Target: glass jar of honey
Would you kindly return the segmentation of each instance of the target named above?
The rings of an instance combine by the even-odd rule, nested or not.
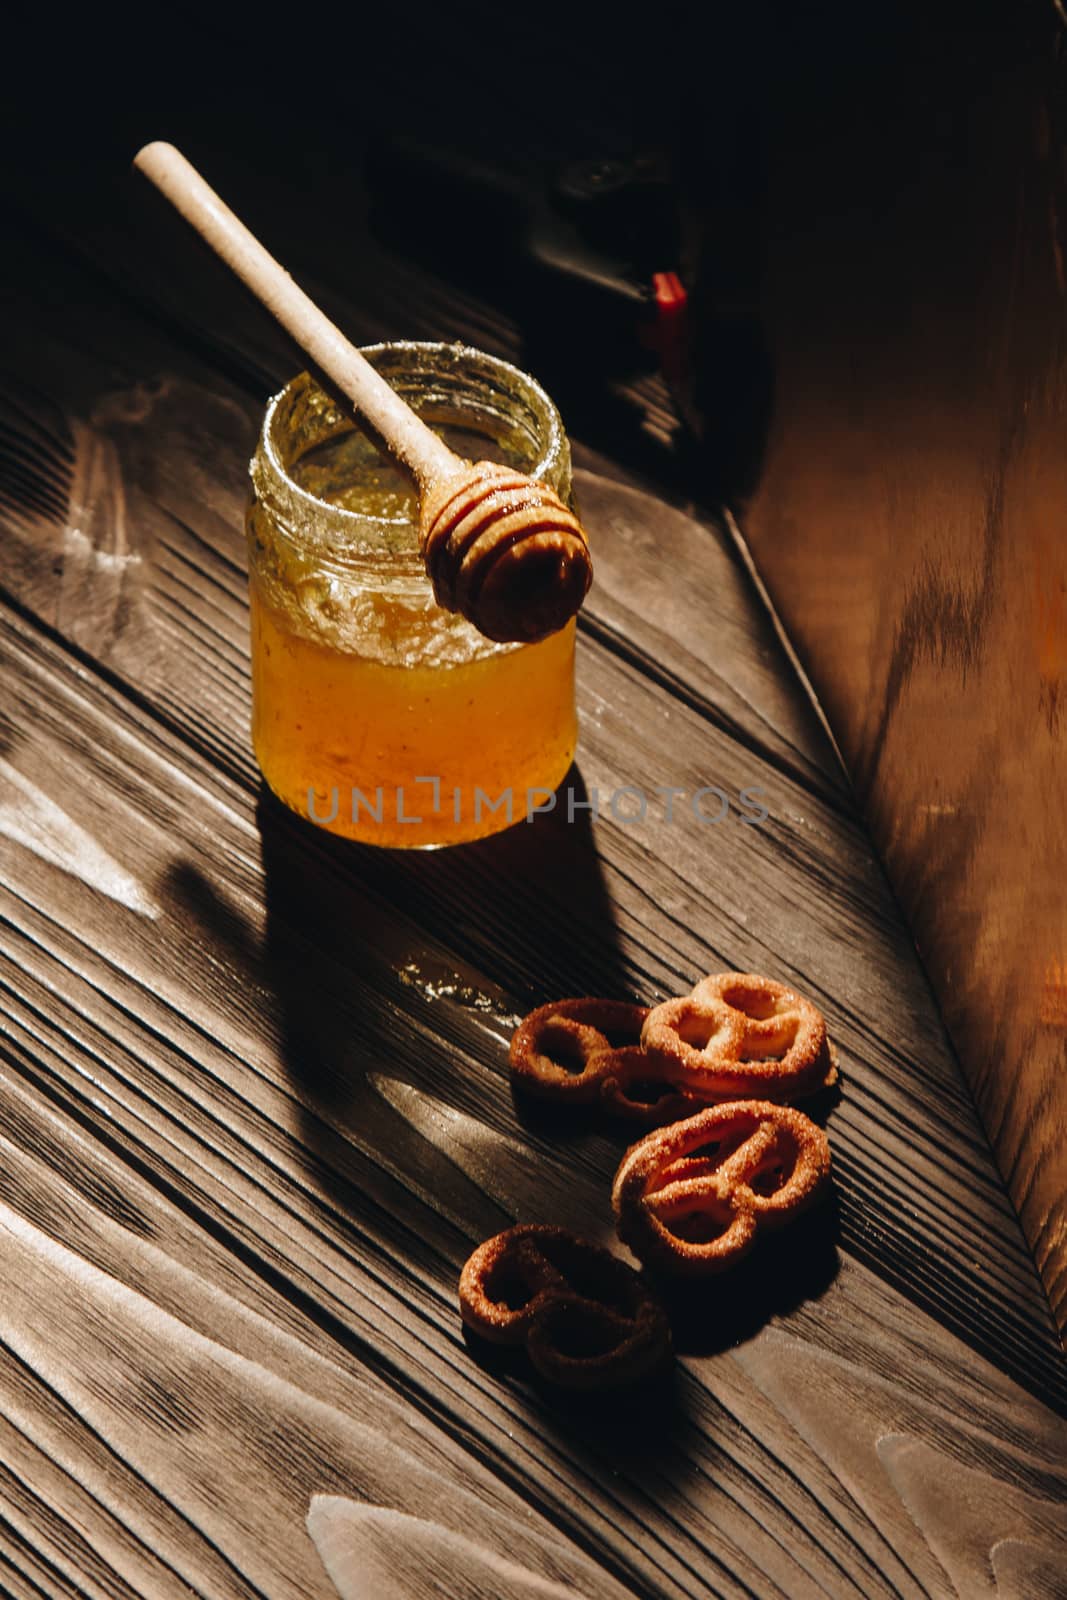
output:
[[[416,490],[406,475],[305,372],[270,402],[253,462],[248,516],[254,750],[265,781],[282,802],[317,825],[352,838],[393,847],[435,846],[479,838],[530,816],[546,804],[572,762],[577,733],[574,691],[575,622],[536,644],[495,644],[463,617],[437,607],[418,547]],[[522,470],[571,502],[570,449],[558,412],[538,384],[510,364],[460,345],[395,341],[362,352],[458,455],[473,460],[496,460]]]

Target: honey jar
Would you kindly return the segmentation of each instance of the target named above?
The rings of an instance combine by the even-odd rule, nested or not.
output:
[[[316,825],[351,838],[392,847],[428,847],[476,839],[531,816],[546,803],[571,765],[577,736],[574,688],[575,622],[535,644],[493,643],[464,618],[436,605],[419,549],[416,486],[364,430],[305,372],[269,403],[252,467],[248,516],[254,752],[265,781],[282,802]],[[503,361],[459,344],[396,342],[364,348],[363,354],[461,457],[502,462],[546,483],[571,504],[570,447],[555,407],[535,380]]]

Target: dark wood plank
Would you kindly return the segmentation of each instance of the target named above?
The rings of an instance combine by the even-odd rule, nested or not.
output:
[[[936,1174],[926,1216],[936,1216],[954,1181],[940,1156],[946,1094],[971,1149],[970,1170],[983,1171],[982,1145],[904,936],[862,835],[843,815],[832,755],[801,699],[785,696],[781,651],[732,563],[688,520],[588,476],[582,484],[599,541],[603,583],[590,604],[585,640],[610,677],[584,704],[586,749],[604,757],[596,771],[582,757],[587,784],[607,794],[620,785],[722,783],[731,795],[754,783],[765,786],[772,814],[766,828],[675,829],[665,863],[644,847],[647,829],[606,828],[616,841],[605,874],[590,864],[581,831],[563,839],[552,829],[532,862],[506,840],[474,856],[416,867],[362,856],[356,873],[390,898],[408,894],[410,914],[484,969],[496,962],[523,1002],[579,984],[666,991],[719,961],[784,970],[819,993],[832,1016],[854,987],[867,1007],[877,995],[874,1030],[851,1008],[847,1024],[899,1090],[924,1097],[925,1150]],[[83,562],[68,574],[65,524],[36,519],[28,531],[30,556],[13,575],[20,597],[37,612],[77,615],[83,648],[96,647],[195,746],[246,784],[256,782],[247,740],[245,609],[239,524],[244,491],[242,462],[251,430],[250,404],[236,391],[213,395],[206,370],[180,377],[159,368],[168,351],[150,353],[157,400],[138,400],[137,377],[94,403],[90,386],[105,381],[96,366],[54,326],[44,341],[30,322],[24,340],[38,383],[86,384],[85,406],[104,415],[98,427],[113,450],[108,495],[120,494],[138,542],[122,630],[100,637],[92,604],[62,599],[64,589],[83,582]],[[967,1187],[954,1186],[954,1241],[916,1291],[948,1301],[955,1325],[971,1337],[975,1327],[958,1242],[992,1227]],[[886,1202],[874,1254],[915,1283],[916,1255],[898,1242],[910,1178],[903,1150],[879,1174]],[[699,576],[685,594],[697,620],[682,627],[672,586],[656,582],[653,529],[663,528]],[[608,901],[641,954],[634,965],[596,936]],[[896,955],[881,972],[868,976],[865,931],[873,918],[893,939]],[[525,884],[521,926],[499,908],[494,885],[503,865]],[[134,343],[128,316],[107,304],[90,323],[117,350]],[[879,1144],[888,1106],[877,1080],[855,1138]],[[1000,1302],[1013,1326],[1028,1268],[1019,1257],[1020,1271],[1008,1271]],[[652,672],[675,709],[671,727],[643,688]],[[780,865],[788,854],[800,876],[784,907]],[[792,952],[821,946],[830,964],[823,975]],[[585,884],[588,905],[573,923],[572,874]],[[1013,1225],[998,1196],[999,1230],[1015,1245]],[[466,907],[474,883],[485,905],[477,918]],[[575,936],[559,945],[551,931],[570,922]],[[762,907],[759,931],[747,932],[753,901]],[[551,869],[553,853],[562,847],[569,870]],[[1015,1331],[994,1345],[1010,1360]],[[85,306],[77,303],[71,336],[85,323]],[[903,992],[921,1030],[900,1014]],[[57,459],[64,425],[51,421]],[[64,562],[57,604],[54,559]],[[463,945],[467,922],[483,936]]]
[[[136,754],[144,717],[115,691],[82,679],[62,651],[17,627],[19,674],[9,705],[48,707],[45,722],[16,751],[28,781],[58,789],[58,773],[45,770],[54,740],[63,742],[67,805],[107,838],[123,839],[122,866],[160,914],[123,909],[124,930],[100,928],[99,893],[21,848],[9,862],[8,949],[23,965],[18,997],[8,997],[20,1069],[61,1100],[74,1098],[90,1126],[100,1119],[94,1104],[104,1092],[108,1132],[213,1227],[329,1309],[390,1375],[429,1361],[427,1344],[405,1332],[415,1308],[430,1316],[437,1337],[455,1322],[449,1306],[454,1272],[467,1246],[437,1221],[427,1201],[451,1213],[470,1240],[492,1229],[508,1213],[489,1209],[476,1183],[438,1165],[424,1141],[405,1150],[396,1118],[385,1124],[365,1093],[337,1097],[337,1075],[375,1062],[469,1104],[489,1126],[516,1130],[503,1079],[504,1002],[474,969],[458,967],[409,923],[394,932],[381,902],[373,926],[379,964],[402,957],[409,980],[388,986],[388,1026],[365,1015],[367,1002],[386,981],[367,951],[349,949],[337,976],[307,990],[307,965],[294,970],[308,1016],[326,1015],[332,1083],[292,1084],[247,996],[258,996],[248,951],[256,948],[255,928],[244,930],[245,958],[216,943],[204,924],[204,896],[189,917],[189,881],[227,884],[216,898],[239,930],[244,883],[255,857],[254,795],[230,784],[227,808],[208,764],[187,753],[181,764],[187,774],[197,765],[206,786],[195,804],[159,806],[182,746]],[[412,967],[431,978],[447,969],[469,993],[487,995],[488,1009],[434,1002],[437,1013],[449,1008],[477,1042],[459,1080],[452,1022],[428,1064],[426,992],[410,981]],[[351,1298],[360,1260],[373,1262],[377,1281],[396,1260],[405,1263],[389,1318]],[[748,1468],[713,1522],[717,1541],[723,1536],[769,1470]],[[611,1145],[592,1138],[581,1163],[606,1186]],[[71,689],[41,694],[33,681],[46,659],[61,669]],[[571,1166],[550,1138],[531,1141],[543,1164],[558,1163],[562,1184]],[[293,1096],[307,1104],[291,1155],[278,1145],[278,1131],[293,1126]],[[857,1348],[860,1318],[850,1305],[839,1349],[842,1360]],[[179,863],[195,849],[200,874],[165,872],[177,844]],[[974,1383],[972,1361],[958,1348],[952,1377]],[[1003,1425],[1012,1439],[1019,1399],[1009,1386]],[[529,1468],[549,1449],[566,1447],[541,1435],[529,1448]],[[88,1035],[87,1065],[71,1073],[70,1051]],[[321,910],[352,894],[344,881],[316,902]],[[289,962],[300,958],[300,929],[281,945]],[[417,1013],[406,1044],[397,1024],[408,1005]],[[323,1235],[338,1237],[340,1257],[325,1275],[338,1246],[323,1256]],[[460,1349],[451,1358],[469,1384],[469,1357]],[[311,1204],[307,1245],[295,1219]],[[527,1428],[544,1427],[536,1404],[524,1418]],[[94,733],[77,729],[95,701]],[[297,829],[314,853],[329,842]],[[69,997],[52,1025],[57,987]],[[639,1501],[641,1523],[647,1540],[652,1515]],[[427,1282],[413,1301],[412,1269]],[[421,1403],[439,1408],[432,1381]],[[920,1324],[915,1337],[929,1348],[929,1326]],[[885,1318],[873,1315],[879,1341],[885,1338]],[[309,893],[303,848],[296,860]],[[707,1433],[721,1442],[718,1414]],[[720,1479],[739,1470],[716,1463]],[[205,1072],[215,1080],[205,1102]],[[470,1409],[485,1412],[485,1393]]]
[[[331,1591],[302,1525],[311,1492],[348,1492],[418,1514],[431,1503],[442,1521],[606,1596],[624,1592],[514,1501],[504,1515],[468,1486],[471,1463],[445,1477],[402,1447],[403,1419],[380,1395],[372,1405],[332,1369],[299,1383],[307,1353],[274,1337],[270,1367],[241,1351],[241,1330],[250,1319],[162,1258],[156,1265],[151,1299],[132,1290],[12,1214],[0,1215],[0,1246],[16,1283],[2,1313],[5,1345],[18,1359],[29,1431],[52,1459],[61,1458],[74,1483],[60,1485],[62,1511],[76,1518],[77,1486],[89,1482],[93,1498],[109,1507],[112,1527],[97,1513],[93,1540],[104,1567],[129,1571],[133,1593],[177,1592],[186,1585],[202,1594],[327,1594]],[[60,1328],[51,1308],[57,1288],[78,1307]],[[252,1323],[246,1334],[253,1344],[271,1334]],[[315,1395],[327,1381],[334,1386],[333,1404]],[[9,1396],[18,1380],[9,1370],[3,1387]],[[214,1322],[211,1335],[196,1327],[209,1314]]]
[[[833,1448],[816,1432],[817,1454],[810,1456],[782,1432],[781,1424],[732,1372],[733,1355],[687,1362],[687,1373],[705,1394],[692,1412],[707,1431],[706,1444],[747,1468],[748,1488],[743,1473],[737,1491],[749,1505],[761,1482],[804,1519],[811,1518],[829,1486],[837,1497],[857,1495],[863,1505],[877,1488],[877,1474],[853,1458],[849,1429],[836,1409],[830,1424],[821,1397],[828,1377],[836,1375],[849,1393],[873,1392],[850,1426],[871,1449],[883,1433],[900,1429],[951,1449],[1016,1482],[1020,1475],[1037,1499],[1048,1499],[1056,1493],[1059,1437],[1049,1420],[988,1368],[983,1372],[965,1352],[893,1294],[862,1282],[862,1269],[847,1266],[817,1308],[791,1320],[791,1338],[784,1349],[808,1363],[806,1382],[800,1382],[788,1361],[781,1376],[783,1352],[770,1334],[769,1374],[761,1372],[759,1387],[790,1400],[794,1411],[805,1392],[813,1392],[816,1415],[804,1427],[833,1428]],[[167,1220],[167,1207],[144,1185],[123,1177],[123,1212],[151,1220],[151,1239],[142,1220],[136,1237],[125,1227],[99,1214],[85,1196],[108,1195],[108,1188],[89,1174],[107,1158],[91,1139],[61,1129],[66,1113],[12,1116],[11,1095],[5,1095],[4,1123],[18,1128],[24,1148],[5,1148],[3,1170],[17,1197],[34,1196],[32,1216],[76,1244],[81,1255],[133,1284],[140,1293],[196,1328],[205,1326],[203,1305],[218,1308],[219,1291],[208,1297],[159,1254],[161,1245],[174,1249],[175,1222]],[[895,1569],[887,1551],[899,1541],[900,1529],[893,1529],[893,1499],[884,1488],[873,1496],[884,1533],[876,1535],[860,1521],[859,1552],[849,1548],[855,1529],[846,1537],[828,1525],[822,1534],[837,1562],[872,1564],[867,1580],[857,1579],[861,1593],[879,1593],[877,1573]],[[81,1176],[82,1204],[59,1203],[48,1191],[58,1183],[39,1170],[57,1148],[66,1152],[65,1168]],[[253,1350],[259,1363],[276,1366],[283,1355],[285,1375],[291,1379],[295,1361],[283,1335],[268,1336],[268,1326],[262,1323]],[[793,1477],[810,1485],[815,1501],[798,1494],[797,1481],[776,1484],[764,1452],[784,1450]],[[35,1110],[34,1099],[14,1083],[15,1103]],[[107,1077],[96,1062],[93,1087],[97,1099]],[[716,1481],[729,1480],[730,1465],[716,1461]],[[756,1360],[751,1340],[741,1351],[742,1366]],[[969,1407],[962,1398],[977,1378],[981,1386]],[[321,1394],[325,1377],[312,1384],[305,1373],[300,1384]],[[323,1258],[319,1241],[317,1274],[329,1266],[333,1250]],[[235,1311],[228,1312],[226,1343],[232,1346]],[[809,1371],[813,1360],[820,1378],[814,1386]],[[1034,1537],[1035,1529],[1028,1520],[1018,1525]],[[1037,1522],[1037,1532],[1051,1515],[1047,1509]],[[982,1418],[980,1426],[963,1421],[969,1415]],[[742,1429],[730,1424],[730,1416],[741,1417]],[[374,1398],[375,1414],[380,1418],[382,1401]],[[238,1346],[248,1352],[247,1331]],[[753,1440],[762,1446],[752,1462]],[[271,1233],[268,1220],[255,1226]],[[350,1395],[344,1409],[355,1409]]]
[[[410,915],[473,963],[509,981],[521,1004],[568,987],[611,987],[620,981],[641,992],[669,992],[718,962],[784,970],[822,998],[845,1046],[881,1067],[866,1094],[849,1094],[840,1117],[853,1119],[858,1162],[872,1162],[883,1201],[872,1258],[945,1308],[962,1330],[990,1338],[985,1316],[976,1327],[957,1262],[969,1236],[985,1241],[995,1226],[1009,1254],[991,1323],[994,1342],[998,1314],[1016,1326],[1026,1261],[1009,1264],[1018,1238],[988,1167],[982,1182],[981,1133],[965,1131],[968,1106],[928,1005],[921,1043],[899,1030],[903,970],[909,974],[912,1008],[920,1014],[926,998],[861,834],[719,729],[686,703],[672,709],[669,737],[644,677],[591,640],[589,682],[601,685],[584,705],[587,785],[606,794],[636,778],[649,790],[664,781],[692,790],[711,777],[733,794],[755,781],[764,786],[771,815],[765,828],[677,826],[650,839],[648,829],[599,824],[614,844],[603,867],[590,859],[581,830],[550,829],[533,855],[506,839],[481,851],[417,866],[367,853],[320,861],[320,879],[341,873],[352,891],[361,879],[394,905],[406,893]],[[175,642],[169,656],[185,662],[185,674],[159,668],[174,715],[195,737],[225,698],[194,656]],[[921,1159],[929,1163],[929,1192],[918,1235],[902,1202],[912,1187],[912,1155],[878,1124],[885,1123],[888,1083],[905,1099],[889,1100],[898,1123],[905,1111],[911,1140],[925,1122]],[[179,880],[201,918],[215,914],[209,890],[193,869]],[[946,1210],[952,1221],[935,1269],[925,1270],[926,1234]],[[489,918],[470,939],[463,918],[473,892]],[[896,956],[869,947],[871,917],[896,941]],[[952,1096],[955,1148],[948,1163],[944,1154],[944,1094]],[[496,885],[501,867],[521,876],[501,913]],[[278,841],[285,871],[286,829],[276,817],[263,832],[267,850]],[[608,901],[617,917],[616,948],[597,935]],[[795,962],[791,950],[823,947],[825,968]],[[326,893],[314,916],[340,924],[346,915]],[[622,526],[631,491],[610,490],[615,526]],[[876,1009],[878,1027],[863,1023],[848,990]],[[577,873],[588,885],[576,923],[571,906]],[[753,895],[765,907],[758,930],[747,931]],[[288,989],[316,993],[320,979],[302,974]],[[234,596],[229,648],[243,651],[234,633],[243,625]],[[963,1185],[954,1173],[962,1154],[977,1180]],[[240,691],[228,725],[242,725],[247,707]],[[273,931],[282,946],[294,937],[282,916]],[[275,904],[285,900],[286,879],[266,887]],[[552,942],[552,929],[570,918],[574,934]],[[567,872],[548,870],[553,856],[569,858]],[[301,906],[289,898],[301,939]],[[204,848],[190,837],[190,860]],[[1013,1338],[992,1345],[1008,1355]],[[258,992],[271,992],[258,973]],[[342,972],[330,987],[344,990]]]
[[[960,70],[956,26],[934,10],[897,15],[878,53],[885,74],[840,73],[814,93],[791,62],[788,82],[806,84],[802,102],[788,107],[789,138],[774,141],[765,184],[773,245],[762,280],[765,326],[775,373],[775,411],[761,484],[744,522],[773,597],[837,729],[871,829],[917,941],[1061,1327],[1067,1337],[1067,837],[1063,798],[1067,785],[1067,485],[1061,448],[1067,409],[1064,228],[1065,70],[1062,7],[1025,25],[1015,8],[994,6],[970,36],[967,70]],[[825,40],[817,26],[803,40],[815,76]],[[850,128],[848,139],[826,140],[830,126]],[[860,173],[866,203],[854,204]]]
[[[16,419],[36,474],[8,490],[8,599],[0,614],[0,817],[2,993],[0,1248],[23,1287],[6,1309],[0,1415],[20,1431],[27,1478],[60,1497],[50,1562],[89,1513],[122,1583],[133,1559],[170,1564],[158,1592],[174,1592],[189,1559],[206,1594],[313,1582],[297,1513],[325,1485],[411,1505],[382,1455],[397,1442],[443,1480],[449,1507],[465,1481],[504,1518],[522,1501],[574,1543],[549,1542],[558,1559],[580,1561],[575,1544],[639,1593],[947,1595],[981,1544],[935,1488],[951,1472],[1005,1512],[990,1538],[1019,1538],[1023,1571],[1043,1571],[1064,1491],[1064,1445],[1048,1403],[1062,1397],[1062,1371],[1036,1281],[907,939],[810,709],[785,690],[776,640],[714,534],[592,474],[581,484],[606,573],[582,639],[582,783],[606,793],[621,783],[765,784],[770,816],[764,828],[537,824],[473,849],[407,860],[337,845],[261,798],[248,749],[240,504],[257,403],[245,388],[58,262],[47,330],[29,314],[12,347],[36,396]],[[473,1357],[459,1338],[454,1276],[472,1241],[543,1206],[601,1233],[618,1140],[594,1130],[571,1139],[518,1123],[506,1084],[505,1043],[516,1010],[571,987],[657,995],[716,965],[737,963],[792,976],[825,1006],[844,1055],[844,1092],[829,1121],[837,1161],[838,1226],[814,1235],[812,1263],[745,1309],[721,1306],[684,1350],[670,1426],[636,1430],[573,1411]],[[60,1316],[52,1343],[27,1332],[53,1318],[58,1280],[112,1341],[87,1372],[72,1326]],[[656,575],[656,524],[693,568],[697,623],[683,630],[668,574]],[[175,1401],[136,1439],[124,1421],[139,1368]],[[210,1441],[211,1495],[186,1452],[203,1429]],[[32,241],[8,265],[13,275],[51,259]],[[265,1466],[267,1438],[293,1479],[283,1488]],[[805,1396],[844,1395],[825,1416]]]

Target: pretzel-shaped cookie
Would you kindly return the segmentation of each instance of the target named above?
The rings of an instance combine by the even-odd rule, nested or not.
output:
[[[685,1092],[704,1100],[740,1098],[755,1094],[786,1102],[815,1092],[836,1080],[836,1065],[823,1018],[814,1005],[783,984],[754,974],[729,972],[706,977],[684,998],[668,1000],[650,1011],[642,1028],[641,1044],[656,1054],[665,1077]]]
[[[592,998],[574,998],[548,1004],[527,1015],[511,1039],[509,1061],[514,1081],[532,1095],[572,1105],[600,1104],[615,1114],[647,1127],[688,1115],[698,1102],[666,1080],[657,1053],[640,1046],[641,1028],[650,1013],[645,1006]]]
[[[739,1101],[706,1108],[689,1119],[649,1135],[627,1152],[616,1174],[612,1197],[618,1234],[642,1262],[673,1273],[695,1276],[715,1273],[733,1265],[750,1250],[760,1229],[780,1227],[812,1203],[830,1178],[830,1147],[823,1130],[797,1110],[766,1101]]]
[[[483,1243],[467,1260],[458,1283],[460,1308],[464,1323],[481,1338],[504,1345],[524,1345],[532,1365],[544,1378],[560,1386],[584,1391],[620,1386],[641,1377],[664,1361],[670,1350],[670,1333],[665,1313],[634,1270],[607,1251],[560,1228],[533,1224],[513,1227]]]

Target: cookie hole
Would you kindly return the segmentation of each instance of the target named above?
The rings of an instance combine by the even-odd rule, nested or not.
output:
[[[727,1230],[730,1219],[718,1217],[712,1213],[704,1211],[693,1211],[687,1215],[673,1219],[670,1224],[670,1231],[681,1241],[694,1244],[709,1244],[720,1238]]]
[[[789,1008],[790,1001],[783,997],[777,997],[767,990],[751,989],[743,986],[733,985],[722,992],[721,997],[726,1004],[753,1020],[766,1020]]]
[[[670,1098],[677,1092],[672,1084],[654,1080],[638,1080],[625,1085],[623,1092],[624,1098],[640,1106],[653,1107]]]
[[[776,1164],[757,1173],[747,1180],[748,1186],[754,1194],[765,1198],[775,1195],[784,1185],[787,1178],[786,1170],[784,1164]]]
[[[581,1039],[570,1029],[549,1024],[542,1031],[538,1044],[538,1054],[553,1066],[575,1076],[580,1076],[587,1067],[587,1059]]]
[[[717,1140],[710,1141],[689,1153],[682,1161],[676,1164],[676,1170],[687,1164],[703,1164],[705,1171],[709,1168],[716,1169],[722,1166],[750,1137],[752,1130],[750,1126],[744,1126]]]
[[[676,1032],[681,1041],[695,1049],[702,1050],[721,1034],[723,1022],[721,1017],[707,1017],[694,1012],[683,1014],[676,1025]]]
[[[799,1019],[794,1016],[784,1020],[769,1038],[762,1040],[753,1037],[746,1040],[745,1048],[748,1053],[748,1063],[760,1061],[770,1061],[781,1062],[793,1048],[799,1031]]]
[[[720,1140],[713,1140],[690,1152],[688,1159],[693,1160],[713,1160],[719,1156],[724,1142]]]
[[[484,1286],[488,1297],[495,1303],[511,1311],[518,1311],[524,1308],[537,1293],[541,1285],[532,1282],[526,1274],[512,1263],[505,1261],[500,1264],[487,1275]]]

